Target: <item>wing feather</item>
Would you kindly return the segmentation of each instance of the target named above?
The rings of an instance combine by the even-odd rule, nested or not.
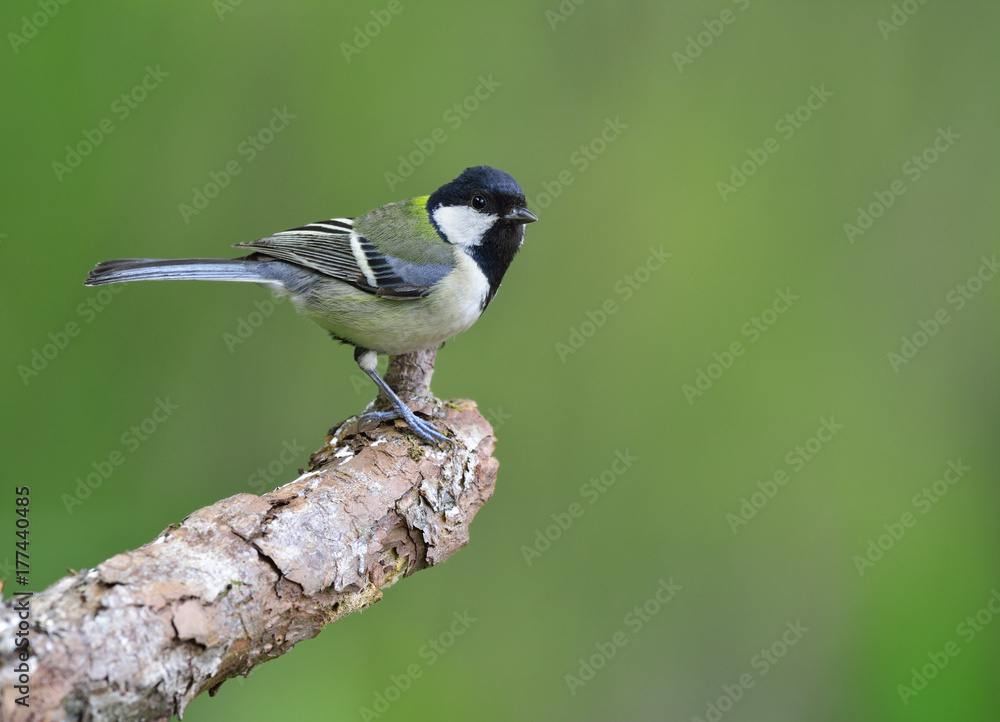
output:
[[[447,269],[415,268],[383,254],[369,241],[354,231],[352,218],[336,218],[310,224],[253,241],[236,244],[236,247],[247,248],[276,259],[300,265],[349,284],[361,290],[386,298],[413,299],[428,296],[432,283],[442,278]]]

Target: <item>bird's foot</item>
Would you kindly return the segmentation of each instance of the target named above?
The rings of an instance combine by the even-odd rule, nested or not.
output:
[[[395,409],[387,411],[375,411],[366,413],[359,417],[358,422],[359,426],[371,423],[377,425],[385,421],[401,418],[421,439],[430,444],[451,444],[452,440],[438,432],[431,422],[419,418],[407,407],[403,405],[403,409]]]

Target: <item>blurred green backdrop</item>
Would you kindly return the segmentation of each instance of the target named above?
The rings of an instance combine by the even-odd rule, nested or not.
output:
[[[472,397],[496,423],[501,466],[496,495],[475,520],[469,549],[391,589],[380,603],[191,705],[185,720],[358,719],[924,720],[996,718],[1000,629],[998,383],[998,89],[1000,6],[992,2],[898,3],[612,3],[202,2],[6,2],[0,5],[3,163],[0,223],[4,516],[10,529],[14,485],[32,485],[32,584],[35,589],[150,539],[194,509],[239,492],[261,492],[292,479],[331,424],[359,411],[374,394],[345,348],[258,288],[218,284],[140,284],[105,293],[81,285],[93,263],[113,257],[235,256],[228,244],[434,190],[469,165],[488,163],[513,173],[539,217],[489,314],[439,354],[434,389],[442,397]],[[125,461],[87,498],[67,507],[78,484],[117,451]],[[476,619],[441,655],[424,646],[447,632],[456,612]],[[412,663],[421,674],[408,685],[398,681]],[[161,402],[174,410],[143,426]],[[297,448],[294,464],[279,461],[286,447]]]

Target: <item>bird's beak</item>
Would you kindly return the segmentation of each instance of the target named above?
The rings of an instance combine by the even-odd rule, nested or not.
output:
[[[525,208],[521,207],[517,207],[512,211],[504,216],[502,217],[506,220],[513,221],[517,223],[529,223],[538,220],[536,216]]]

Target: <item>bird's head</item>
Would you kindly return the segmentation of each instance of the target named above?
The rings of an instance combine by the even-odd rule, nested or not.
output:
[[[510,174],[489,166],[477,166],[466,169],[459,177],[438,189],[428,199],[426,208],[432,224],[443,239],[463,250],[475,260],[488,279],[493,294],[523,241],[525,225],[538,219],[527,208],[524,194],[520,186]]]

